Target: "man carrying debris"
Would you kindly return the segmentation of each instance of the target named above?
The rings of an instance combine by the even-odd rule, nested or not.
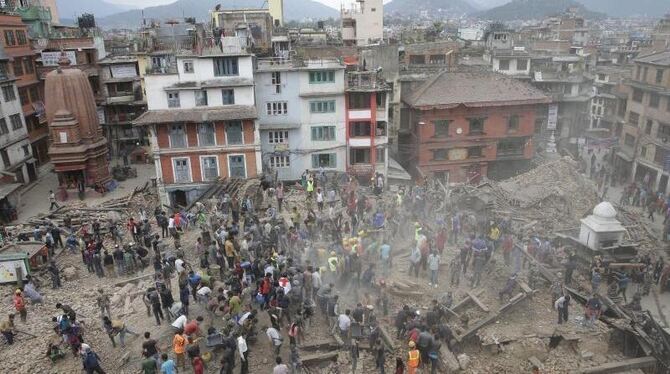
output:
[[[499,300],[501,304],[503,301],[503,296],[507,295],[507,296],[511,298],[515,287],[516,287],[516,283],[517,275],[518,274],[514,273],[508,279],[504,287],[499,293]]]
[[[14,341],[15,330],[14,321],[15,316],[12,312],[8,316],[8,318],[0,322],[0,332],[4,336],[5,340],[8,345],[12,345]]]
[[[560,297],[555,301],[554,306],[558,313],[558,324],[562,324],[563,322],[567,322],[569,315],[568,310],[570,299],[570,295],[565,295]]]
[[[105,316],[103,318],[103,326],[109,337],[111,341],[114,348],[116,347],[116,343],[114,337],[119,334],[119,338],[122,349],[125,347],[125,335],[128,334],[135,336],[139,336],[139,334],[127,328],[126,324],[120,320],[111,320],[109,317]]]

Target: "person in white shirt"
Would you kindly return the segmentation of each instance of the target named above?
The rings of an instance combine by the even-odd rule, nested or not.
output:
[[[279,333],[278,330],[273,327],[269,327],[266,331],[266,334],[270,340],[273,346],[274,350],[276,356],[279,356],[281,346],[283,342],[283,339]]]
[[[316,197],[317,205],[319,212],[322,212],[323,211],[324,203],[324,196],[322,191],[320,187],[317,188]]]
[[[570,300],[570,295],[564,295],[559,298],[555,301],[554,306],[558,313],[558,325],[568,321],[568,308]]]
[[[171,236],[174,236],[176,233],[176,229],[175,224],[174,215],[170,215],[169,219],[168,220],[168,230]]]
[[[178,257],[175,261],[175,268],[178,274],[180,274],[186,270],[184,264],[185,266],[185,262],[183,259],[179,258]]]
[[[248,350],[247,343],[243,335],[239,334],[237,338],[237,345],[240,358],[241,369],[240,372],[242,374],[248,373],[248,359],[247,361]]]
[[[183,329],[185,325],[187,322],[187,317],[183,314],[179,317],[171,324],[174,328],[179,329]]]
[[[208,286],[203,286],[198,289],[196,293],[199,301],[206,304],[209,302],[209,297],[212,291]]]
[[[281,357],[276,357],[275,361],[277,365],[273,368],[273,373],[271,374],[288,374],[289,370],[287,365],[282,363],[282,361]]]
[[[346,309],[344,314],[339,315],[337,323],[341,337],[344,341],[348,347],[348,343],[351,323],[350,313],[352,312],[348,309]]]
[[[312,273],[312,295],[310,295],[310,298],[314,298],[318,290],[321,288],[322,284],[321,276],[319,271],[318,268],[313,272]]]

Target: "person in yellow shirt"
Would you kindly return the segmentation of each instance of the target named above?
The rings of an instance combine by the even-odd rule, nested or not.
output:
[[[180,368],[185,369],[185,350],[187,342],[186,338],[183,335],[183,330],[179,329],[175,334],[173,338],[173,342],[172,343],[174,352],[176,356],[176,363],[177,367],[182,367]]]

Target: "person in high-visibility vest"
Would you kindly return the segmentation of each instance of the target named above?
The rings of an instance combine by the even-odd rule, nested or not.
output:
[[[407,365],[408,369],[408,374],[415,374],[420,364],[420,353],[418,349],[416,349],[416,345],[414,341],[409,341],[409,348]]]
[[[310,176],[307,181],[306,188],[307,194],[309,199],[311,199],[313,195],[314,189],[314,181]]]
[[[339,265],[339,259],[337,256],[336,252],[333,251],[329,254],[331,255],[327,260],[328,267],[333,281],[337,280],[337,273]]]

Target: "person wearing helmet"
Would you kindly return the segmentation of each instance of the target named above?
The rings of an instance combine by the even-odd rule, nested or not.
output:
[[[416,349],[416,345],[414,341],[410,341],[408,345],[409,345],[408,360],[407,359],[408,374],[415,374],[420,364],[420,352]]]
[[[13,298],[13,303],[16,310],[19,313],[21,322],[26,322],[27,314],[26,303],[24,298],[20,289],[17,289]]]

